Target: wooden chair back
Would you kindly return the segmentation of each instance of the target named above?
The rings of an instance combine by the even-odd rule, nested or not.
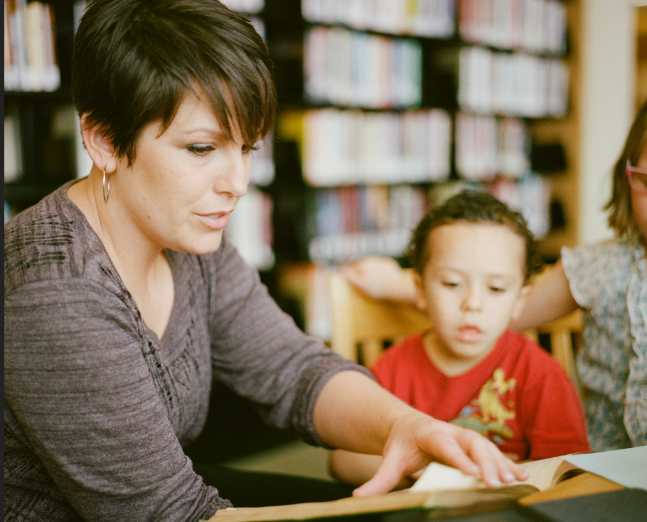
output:
[[[333,272],[327,278],[332,323],[331,348],[344,357],[369,367],[375,362],[382,352],[386,342],[391,343],[396,342],[404,336],[431,328],[430,322],[427,316],[413,305],[373,299],[356,289],[341,274]],[[564,317],[535,329],[522,332],[537,343],[539,334],[549,334],[551,353],[572,381],[581,397],[582,389],[575,363],[573,335],[582,333],[583,322],[581,310],[578,309]]]
[[[575,353],[574,338],[576,339],[581,335],[583,328],[583,315],[581,309],[578,309],[559,319],[541,326],[534,330],[522,332],[537,343],[539,334],[547,334],[549,337],[550,349],[553,356],[557,361],[575,386],[581,399],[582,397],[582,387],[575,363]]]
[[[427,329],[431,326],[428,317],[413,305],[372,299],[356,289],[340,273],[331,273],[328,277],[328,287],[332,321],[331,348],[346,358],[360,363],[367,367],[372,365],[382,352],[385,342],[394,342],[407,335]]]

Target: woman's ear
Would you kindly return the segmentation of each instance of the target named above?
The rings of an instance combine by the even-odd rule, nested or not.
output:
[[[424,288],[422,276],[415,270],[413,273],[413,278],[415,289],[415,303],[417,308],[422,311],[426,312],[428,308],[428,304]]]
[[[96,168],[100,171],[106,170],[107,174],[115,171],[117,165],[117,161],[114,155],[114,150],[111,142],[106,137],[104,133],[95,126],[88,124],[87,115],[84,114],[80,120],[81,130],[84,143],[87,151]]]

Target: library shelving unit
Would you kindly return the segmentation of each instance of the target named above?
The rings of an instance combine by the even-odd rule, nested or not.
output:
[[[73,0],[63,0],[49,4],[19,0],[4,0],[5,23],[4,102],[4,184],[5,218],[33,204],[66,181],[76,177],[75,134],[74,112],[71,104],[70,73],[75,14]]]
[[[563,225],[564,202],[552,201],[551,186],[555,175],[566,170],[567,147],[559,136],[542,131],[535,136],[534,128],[559,127],[569,111],[569,76],[567,30],[568,2],[557,0],[430,0],[411,3],[405,0],[375,3],[361,1],[285,0],[277,10],[267,9],[268,43],[275,62],[280,110],[275,147],[290,150],[290,163],[277,160],[277,181],[290,178],[292,185],[285,193],[292,199],[284,205],[279,189],[274,197],[278,217],[283,216],[282,229],[289,229],[294,245],[276,244],[282,290],[302,300],[307,331],[326,339],[329,326],[325,318],[325,272],[335,266],[370,253],[401,257],[411,230],[428,207],[459,188],[469,185],[484,188],[523,213],[537,237],[552,238],[551,213],[558,217],[552,225]]]

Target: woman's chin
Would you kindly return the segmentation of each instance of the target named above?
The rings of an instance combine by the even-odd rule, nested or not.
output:
[[[219,233],[210,234],[208,238],[201,238],[201,240],[191,241],[184,241],[179,244],[177,248],[172,248],[170,249],[197,255],[204,255],[213,253],[218,250],[222,242],[222,231],[217,232]]]

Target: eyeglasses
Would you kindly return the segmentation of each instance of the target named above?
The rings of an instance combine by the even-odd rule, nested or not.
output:
[[[638,167],[631,166],[627,161],[626,172],[628,182],[632,190],[642,193],[647,193],[647,169]]]

